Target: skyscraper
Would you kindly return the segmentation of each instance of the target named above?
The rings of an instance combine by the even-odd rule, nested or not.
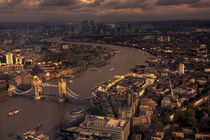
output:
[[[95,30],[95,24],[94,20],[91,20],[90,23],[90,31],[92,34]]]
[[[93,27],[95,26],[95,24],[94,20],[91,20],[90,22],[90,26]]]
[[[88,31],[89,24],[88,20],[85,20],[81,22],[82,30],[83,33],[87,33]]]
[[[13,53],[10,52],[6,54],[6,61],[7,65],[13,65],[14,64],[13,57]]]

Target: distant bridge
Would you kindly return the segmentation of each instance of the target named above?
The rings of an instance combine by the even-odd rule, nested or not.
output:
[[[66,85],[66,81],[62,78],[61,77],[58,81],[58,85],[54,85],[49,83],[43,83],[41,79],[37,76],[34,76],[33,79],[33,83],[32,81],[33,86],[29,89],[25,91],[22,91],[16,88],[16,86],[12,85],[8,88],[8,93],[11,97],[13,95],[28,96],[32,96],[34,100],[39,100],[44,97],[54,97],[58,98],[58,102],[64,102],[64,99],[70,97],[76,100],[87,100],[90,98],[83,98],[79,95],[74,92],[69,88]],[[53,87],[58,88],[58,95],[54,94],[55,95],[45,94],[43,92],[43,87]]]

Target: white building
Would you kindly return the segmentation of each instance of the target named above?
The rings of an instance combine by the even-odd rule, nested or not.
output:
[[[168,36],[168,42],[172,41],[171,40],[170,36]]]
[[[69,45],[67,44],[63,45],[62,46],[63,49],[68,49],[69,47]]]
[[[160,39],[160,43],[161,42],[165,41],[163,40],[163,36],[160,36],[159,41]]]
[[[80,128],[84,129],[97,134],[98,133],[104,133],[111,134],[112,140],[127,140],[130,133],[130,122],[129,120],[125,120],[113,118],[106,117],[100,116],[88,115],[90,116],[86,116],[86,118],[84,122],[80,124]]]
[[[179,74],[184,74],[184,70],[185,68],[184,64],[180,63],[179,66]]]
[[[25,58],[21,56],[17,56],[16,59],[16,64],[20,65],[23,64],[23,59]]]
[[[10,52],[6,54],[6,61],[7,65],[13,65],[14,64],[13,57],[13,53]]]

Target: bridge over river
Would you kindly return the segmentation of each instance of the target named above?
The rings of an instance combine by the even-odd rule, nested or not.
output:
[[[9,96],[17,95],[20,96],[29,96],[33,97],[34,100],[39,100],[43,98],[52,97],[58,98],[57,99],[59,103],[60,101],[60,103],[65,101],[65,98],[69,98],[70,97],[76,100],[85,100],[89,99],[89,97],[85,98],[83,98],[79,95],[72,91],[66,84],[66,80],[62,78],[58,79],[58,83],[57,85],[48,83],[43,83],[41,79],[37,76],[34,76],[32,80],[33,85],[30,89],[23,91],[19,89],[14,85],[10,85],[8,89],[8,92]],[[54,94],[51,94],[47,93],[47,94],[43,92],[43,87],[44,87],[58,88],[58,95]]]

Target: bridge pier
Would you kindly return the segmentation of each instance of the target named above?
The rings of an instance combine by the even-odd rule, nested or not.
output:
[[[41,96],[34,96],[34,98],[32,99],[36,100],[40,100],[41,98]]]
[[[59,97],[58,99],[58,103],[63,103],[64,102],[64,98],[63,97]]]
[[[8,91],[8,95],[10,96],[14,96],[13,95],[11,91]]]
[[[42,93],[42,87],[40,85],[42,82],[41,78],[40,80],[38,76],[34,76],[33,80],[34,88],[35,95],[33,99],[36,100],[40,100],[41,98],[40,94]]]
[[[9,96],[13,96],[12,92],[16,90],[16,86],[12,85],[10,85],[8,89],[8,94]]]
[[[58,83],[58,87],[59,93],[58,102],[61,103],[65,101],[64,98],[66,95],[66,81],[62,78],[60,79],[59,79]]]

